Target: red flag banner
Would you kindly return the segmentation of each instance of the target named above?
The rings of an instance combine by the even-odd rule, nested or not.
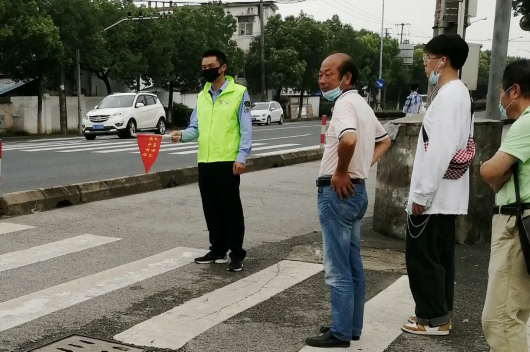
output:
[[[160,147],[162,140],[162,135],[153,135],[137,134],[137,140],[140,153],[143,164],[145,169],[145,173],[149,173],[148,172],[154,163],[159,153]]]

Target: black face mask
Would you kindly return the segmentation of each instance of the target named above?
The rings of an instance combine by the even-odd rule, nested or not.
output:
[[[203,77],[210,83],[216,80],[221,74],[219,71],[220,67],[216,67],[214,68],[203,69],[202,71]]]

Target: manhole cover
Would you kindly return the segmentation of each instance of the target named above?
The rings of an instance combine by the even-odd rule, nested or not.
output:
[[[93,338],[77,335],[73,335],[68,337],[44,346],[32,350],[27,352],[144,352],[144,350],[137,348]]]

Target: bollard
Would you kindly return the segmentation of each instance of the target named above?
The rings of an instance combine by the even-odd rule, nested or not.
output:
[[[324,115],[322,117],[321,137],[320,138],[320,147],[323,148],[324,148],[325,141],[326,127],[327,121],[327,117],[328,116]]]

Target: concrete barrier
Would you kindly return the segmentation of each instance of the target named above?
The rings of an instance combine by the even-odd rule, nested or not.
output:
[[[110,191],[110,197],[113,198],[131,195],[138,193],[138,185],[134,177],[125,177],[121,178],[117,178],[108,180],[105,181],[109,187]]]
[[[27,191],[17,192],[5,194],[0,201],[3,215],[14,216],[28,214],[30,214],[36,211],[40,211],[47,210],[47,202],[45,197],[40,190],[31,190]]]
[[[161,183],[160,177],[155,173],[151,173],[153,174],[146,174],[142,175],[134,176],[134,179],[137,184],[138,189],[137,190],[138,193],[142,193],[147,192],[158,190],[162,188]]]
[[[44,196],[46,200],[46,209],[52,209],[57,208],[63,206],[75,205],[81,202],[81,195],[78,188],[72,184],[68,186],[64,186],[42,189],[40,190]]]
[[[3,215],[13,216],[29,214],[36,211],[52,210],[58,207],[103,200],[146,192],[198,182],[198,167],[191,167],[120,178],[82,183],[73,185],[5,194],[0,200]],[[288,166],[318,160],[322,158],[323,150],[319,148],[292,153],[288,153],[248,158],[245,172],[253,172],[277,167]]]
[[[103,200],[111,198],[110,186],[104,181],[97,181],[91,182],[83,183],[75,185],[78,189],[81,196],[81,202],[83,203]]]

